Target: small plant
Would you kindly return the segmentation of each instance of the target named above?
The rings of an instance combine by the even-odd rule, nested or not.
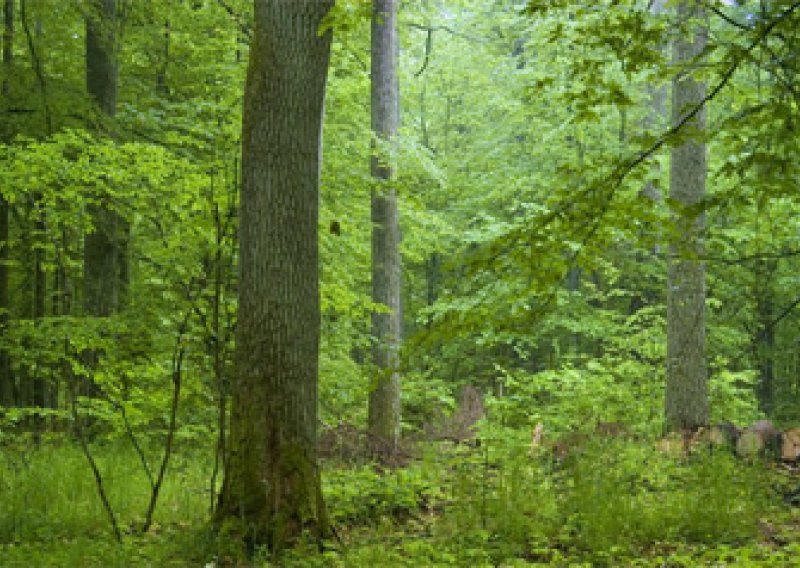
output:
[[[428,471],[423,468],[413,468],[381,474],[377,472],[370,465],[346,470],[335,470],[327,472],[323,475],[323,488],[328,509],[335,523],[370,523],[385,517],[404,519],[417,514],[420,507],[428,505],[438,498],[437,484],[434,479],[428,477]]]

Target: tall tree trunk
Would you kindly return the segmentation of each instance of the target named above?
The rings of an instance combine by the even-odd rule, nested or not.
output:
[[[319,26],[334,0],[255,0],[255,23],[244,99],[240,233],[239,315],[236,331],[236,375],[233,382],[228,450],[225,475],[216,515],[217,522],[240,527],[248,544],[267,544],[275,554],[307,528],[322,538],[328,529],[317,461],[317,393],[320,316],[318,253],[318,219],[322,116],[331,34],[319,35]]]
[[[690,63],[703,52],[706,44],[707,28],[701,23],[690,23],[697,26],[690,39],[679,35],[673,46],[673,64],[684,69],[673,81],[672,106],[672,121],[674,126],[687,118],[689,113],[698,112],[685,124],[687,138],[672,149],[670,177],[670,197],[678,206],[675,216],[675,235],[670,249],[668,270],[667,317],[667,353],[665,415],[667,430],[694,428],[708,423],[709,413],[705,325],[705,266],[701,259],[704,251],[703,234],[706,216],[692,208],[704,200],[706,179],[705,108],[698,108],[703,102],[706,90],[705,84],[694,79],[690,74],[697,65]],[[685,0],[677,4],[678,21],[699,20],[705,16],[699,1]]]
[[[57,249],[55,264],[55,277],[52,313],[56,316],[72,316],[71,304],[73,283],[68,265],[68,260],[71,254],[70,247],[71,240],[69,232],[65,224],[60,225],[60,245]],[[52,408],[58,408],[59,402],[59,396],[64,386],[64,396],[71,390],[75,385],[69,381],[74,381],[74,376],[68,364],[64,363],[60,372],[56,369],[52,387]],[[71,352],[69,338],[69,332],[65,330],[62,344],[65,361],[69,359]],[[53,422],[56,428],[63,428],[64,424],[54,418]],[[65,400],[65,407],[69,408],[70,400]]]
[[[89,4],[90,10],[86,20],[86,80],[87,90],[94,99],[101,111],[110,117],[115,116],[117,94],[118,72],[116,48],[117,0],[90,0]]]
[[[128,229],[126,221],[108,205],[102,203],[92,205],[89,209],[95,230],[86,235],[84,245],[84,291],[83,302],[85,314],[92,316],[108,316],[119,311],[124,294],[127,278],[127,237]],[[105,116],[114,117],[116,110],[118,76],[116,54],[116,0],[92,0],[90,5],[93,9],[86,20],[86,80],[87,90]]]
[[[124,218],[119,215],[101,192],[98,201],[89,205],[87,209],[93,224],[93,230],[84,236],[83,315],[98,317],[106,317],[119,312],[127,284],[127,249],[128,225]],[[91,10],[86,19],[86,88],[100,110],[98,122],[104,117],[114,118],[116,110],[118,71],[116,51],[117,0],[91,0],[89,5]],[[99,353],[89,349],[82,354],[86,367],[91,371],[97,364]],[[97,394],[97,385],[88,377],[81,387],[81,394],[92,396]]]
[[[34,242],[38,242],[34,252],[34,280],[33,303],[33,318],[36,325],[40,327],[46,315],[47,277],[44,265],[46,261],[44,244],[47,238],[46,219],[41,196],[38,192],[33,199],[33,213],[35,221],[35,233]],[[48,383],[44,376],[45,366],[38,355],[37,357],[32,383],[32,406],[39,409],[46,408],[48,401]],[[45,426],[45,420],[39,412],[33,415],[33,426],[34,440],[38,443],[41,434]]]
[[[8,311],[10,307],[9,301],[8,272],[9,250],[9,202],[0,194],[0,331],[3,335],[7,334],[9,318]],[[2,58],[4,77],[1,88],[3,99],[9,102],[11,95],[11,88],[10,84],[13,65],[14,16],[15,0],[4,0],[4,19],[2,49]],[[12,406],[15,401],[14,390],[14,381],[11,371],[10,358],[8,352],[4,349],[0,349],[0,406]],[[5,142],[10,142],[13,137],[13,126],[4,133]]]
[[[401,332],[401,283],[399,246],[400,234],[396,192],[391,184],[393,174],[391,146],[398,127],[399,117],[399,93],[397,73],[398,46],[397,23],[397,0],[374,0],[371,33],[371,121],[376,140],[371,161],[371,174],[375,178],[371,201],[372,231],[372,300],[388,308],[388,312],[373,312],[372,317],[372,360],[377,376],[369,397],[368,424],[370,439],[374,449],[382,453],[396,451],[400,433],[400,394],[399,351]]]
[[[32,260],[32,302],[29,314],[37,327],[41,326],[42,321],[46,314],[46,299],[47,287],[45,266],[46,256],[44,244],[47,238],[46,215],[41,193],[35,190],[29,200],[33,229],[30,235],[30,256]],[[30,27],[26,0],[19,0],[20,19],[37,79],[42,105],[45,126],[44,135],[49,137],[52,133],[52,121],[47,92],[46,77],[41,57],[38,52],[37,45],[42,35],[42,27],[38,19],[34,25],[35,36]],[[22,370],[19,379],[18,402],[22,405],[34,408],[44,408],[47,400],[47,384],[41,359],[36,353],[32,374]],[[38,442],[44,423],[40,413],[34,411],[28,425],[34,436],[34,440]]]

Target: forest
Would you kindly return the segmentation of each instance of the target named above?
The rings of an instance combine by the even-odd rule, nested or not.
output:
[[[800,4],[799,0],[0,0],[0,566],[400,567],[635,566],[800,566]]]

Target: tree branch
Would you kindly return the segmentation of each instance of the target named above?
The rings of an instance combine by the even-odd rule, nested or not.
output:
[[[236,11],[224,0],[217,0],[217,2],[229,15],[236,24],[240,31],[246,38],[249,42],[252,38],[252,28],[244,19],[241,13]]]
[[[611,184],[606,200],[581,243],[583,245],[595,234],[603,217],[608,210],[617,190],[630,173],[638,166],[651,157],[682,130],[690,121],[694,119],[706,104],[715,98],[730,81],[736,71],[744,60],[749,57],[753,50],[761,44],[778,25],[800,7],[800,0],[798,0],[762,28],[756,38],[742,51],[737,53],[717,84],[704,97],[701,102],[693,108],[677,123],[671,127],[664,133],[651,146],[620,166],[605,179]],[[563,212],[553,212],[548,219],[548,224]],[[580,246],[572,256],[572,263],[576,260],[583,246]]]
[[[705,1],[707,2],[702,2],[703,7],[713,13],[721,19],[727,23],[737,28],[748,32],[752,31],[752,28],[746,24],[737,21],[725,13],[716,6],[714,2],[709,2]]]

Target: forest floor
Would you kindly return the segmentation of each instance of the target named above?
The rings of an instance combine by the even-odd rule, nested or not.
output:
[[[280,566],[314,567],[447,566],[800,566],[800,508],[785,502],[784,495],[800,486],[800,475],[787,468],[765,463],[747,464],[721,452],[679,457],[664,456],[641,441],[605,440],[588,443],[557,463],[547,456],[531,456],[525,433],[509,431],[476,447],[442,442],[425,444],[405,467],[381,472],[372,464],[325,461],[324,490],[337,535],[322,554],[314,543],[301,543],[281,560]],[[174,456],[151,529],[143,535],[139,531],[147,505],[149,483],[135,453],[115,443],[95,448],[105,487],[123,535],[122,544],[115,542],[90,470],[79,449],[67,443],[49,443],[39,447],[5,447],[0,454],[0,567],[76,566],[270,566],[267,556],[246,560],[238,545],[215,538],[208,529],[211,459],[187,448]]]

